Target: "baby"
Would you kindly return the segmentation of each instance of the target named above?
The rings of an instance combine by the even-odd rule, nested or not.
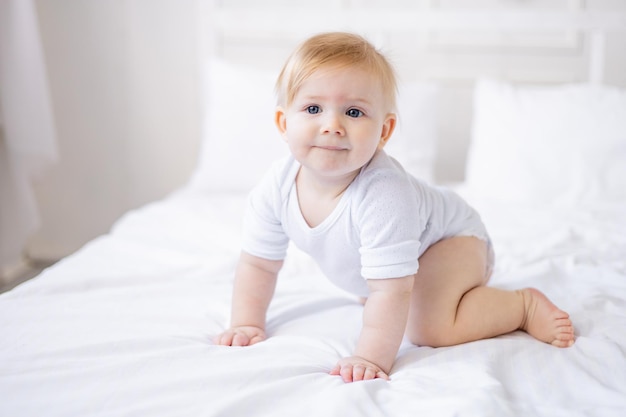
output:
[[[453,345],[497,336],[521,329],[540,340],[558,347],[570,347],[574,342],[574,331],[567,313],[556,307],[544,294],[533,288],[508,291],[485,286],[492,271],[494,257],[488,234],[478,214],[457,195],[444,189],[428,185],[408,174],[401,165],[382,150],[396,127],[395,105],[396,83],[394,70],[382,54],[360,36],[347,33],[327,33],[312,37],[299,46],[287,61],[277,81],[278,105],[275,115],[276,124],[291,153],[290,157],[277,163],[250,195],[244,222],[243,248],[236,272],[233,293],[231,327],[215,339],[219,345],[248,346],[264,340],[266,314],[290,239],[314,258],[326,276],[338,286],[364,299],[363,325],[353,356],[342,358],[330,372],[348,382],[380,378],[387,379],[404,335],[414,344],[436,347]]]

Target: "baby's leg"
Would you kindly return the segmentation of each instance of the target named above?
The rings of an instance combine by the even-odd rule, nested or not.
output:
[[[542,293],[533,289],[510,291],[486,287],[487,245],[482,240],[472,237],[455,237],[435,243],[420,257],[420,266],[414,285],[407,329],[407,334],[412,342],[419,345],[446,346],[493,337],[520,329],[524,330],[539,340],[561,347],[567,347],[574,343],[573,328],[567,314],[559,309]]]

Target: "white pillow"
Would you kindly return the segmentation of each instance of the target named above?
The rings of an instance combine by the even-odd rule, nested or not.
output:
[[[287,154],[288,148],[274,124],[274,115],[276,100],[273,89],[277,74],[231,63],[216,58],[210,62],[204,95],[205,105],[203,135],[197,166],[190,180],[190,187],[206,191],[246,191],[255,186],[273,161]],[[402,88],[398,98],[399,120],[396,131],[386,147],[387,151],[401,162],[409,172],[425,180],[432,180],[435,153],[436,131],[436,86],[425,84],[408,84]]]
[[[472,141],[469,149],[466,179],[470,189],[480,195],[519,203],[542,204],[577,204],[582,202],[626,200],[626,91],[616,88],[582,84],[546,87],[518,87],[491,80],[480,80],[475,88]]]
[[[385,146],[385,151],[399,161],[408,172],[418,178],[431,183],[434,179],[434,167],[436,155],[437,133],[437,99],[439,91],[437,85],[425,83],[406,83],[400,85],[397,103],[397,112],[398,120],[396,128],[390,140]]]
[[[245,191],[251,189],[260,179],[273,161],[287,154],[288,150],[286,143],[282,139],[274,123],[274,114],[276,106],[276,99],[273,91],[276,75],[268,72],[231,64],[216,58],[209,63],[204,92],[203,134],[197,168],[191,177],[190,186],[207,191]]]

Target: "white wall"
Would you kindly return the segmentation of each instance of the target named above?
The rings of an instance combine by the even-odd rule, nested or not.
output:
[[[35,258],[57,258],[73,251],[92,238],[107,231],[115,220],[127,210],[160,198],[185,183],[194,166],[200,135],[200,87],[197,48],[197,3],[208,0],[38,0],[37,3],[58,134],[61,161],[35,186],[44,224],[29,244],[28,253]],[[418,62],[423,79],[445,77],[455,88],[444,90],[443,105],[451,108],[451,118],[440,123],[443,136],[436,176],[445,181],[462,179],[471,115],[466,109],[471,101],[471,84],[454,79],[456,70],[483,70],[493,64],[502,64],[524,76],[549,76],[548,68],[561,79],[570,75],[573,82],[586,79],[587,40],[574,35],[574,45],[553,48],[519,47],[512,52],[499,45],[477,48],[446,45],[445,38],[438,47],[426,43],[414,45],[416,52],[425,54],[406,59]],[[538,7],[566,11],[570,8],[626,11],[626,3],[622,0],[333,0],[323,0],[315,8],[358,7],[378,4],[390,8],[407,7],[459,9],[477,6],[517,9]],[[626,87],[626,38],[623,33],[607,38],[605,80],[610,84]],[[288,18],[284,13],[299,13],[295,1],[274,0],[263,3],[265,10],[276,11],[277,20]],[[237,53],[248,58],[265,54],[258,46],[238,46],[236,37],[222,45],[226,54]],[[259,5],[256,0],[215,1],[223,7]],[[402,35],[391,39],[391,48],[404,50]],[[290,43],[278,38],[275,46],[282,51]]]
[[[194,165],[199,138],[198,70],[196,50],[196,12],[194,0],[109,0],[105,1],[61,0],[42,0],[37,2],[44,53],[47,65],[59,146],[60,160],[35,187],[40,206],[43,226],[29,244],[28,255],[35,258],[57,258],[73,251],[89,240],[109,230],[112,223],[127,210],[160,198],[185,183]]]

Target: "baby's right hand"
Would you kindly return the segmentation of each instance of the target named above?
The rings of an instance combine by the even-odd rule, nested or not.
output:
[[[255,344],[266,339],[266,335],[264,330],[258,327],[252,326],[238,326],[227,330],[215,338],[215,342],[217,345],[232,346],[247,346]]]

